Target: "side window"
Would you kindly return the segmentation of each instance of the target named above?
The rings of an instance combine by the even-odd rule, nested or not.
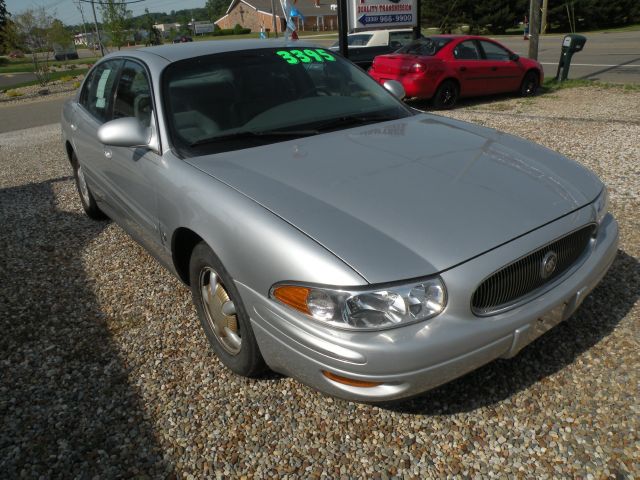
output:
[[[480,42],[485,54],[487,60],[508,61],[510,56],[509,52],[500,46],[494,43],[486,41],[480,41]]]
[[[410,32],[390,32],[389,37],[389,46],[395,48],[399,48],[406,45],[410,43],[414,40],[413,36],[413,32],[409,31]]]
[[[97,119],[102,122],[110,121],[114,85],[120,63],[120,61],[107,61],[97,66],[92,72],[90,77],[86,83],[81,98],[81,104]]]
[[[481,56],[476,46],[475,42],[471,40],[468,40],[461,43],[455,47],[453,53],[455,58],[461,60],[480,60]]]
[[[114,101],[113,116],[114,119],[124,117],[136,117],[143,126],[149,126],[151,117],[152,107],[151,92],[146,71],[142,65],[136,62],[127,60],[124,65],[119,80]]]

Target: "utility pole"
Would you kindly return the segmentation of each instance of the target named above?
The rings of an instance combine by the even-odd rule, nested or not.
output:
[[[91,0],[92,9],[93,13],[94,23],[99,44],[101,53],[101,56],[104,56],[104,50],[100,35],[99,29],[97,21],[95,6],[95,4],[94,0]]]
[[[546,34],[547,24],[548,1],[549,0],[543,0],[542,5],[542,16],[540,33],[542,34]]]
[[[78,1],[77,6],[80,12],[83,24],[83,30],[86,42],[87,41],[88,43],[89,39],[86,28],[86,21],[83,12],[82,3]]]
[[[275,0],[271,0],[272,16],[273,31],[276,38],[277,38],[278,34],[277,29],[276,15],[275,4]]]
[[[531,15],[529,25],[530,40],[529,45],[529,52],[528,57],[532,59],[537,60],[538,56],[538,47],[540,27],[540,21],[541,9],[540,0],[531,0]]]

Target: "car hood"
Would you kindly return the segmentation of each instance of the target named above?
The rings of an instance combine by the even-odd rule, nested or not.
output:
[[[495,130],[434,115],[422,114],[407,118],[247,149],[187,159],[190,164],[236,189],[273,212],[335,254],[372,284],[424,276],[445,270],[537,228],[593,201],[603,186],[594,174],[570,160],[541,146]]]

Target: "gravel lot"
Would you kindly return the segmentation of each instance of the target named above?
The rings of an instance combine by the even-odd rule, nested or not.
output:
[[[0,470],[5,478],[224,477],[384,478],[499,477],[557,478],[640,478],[639,402],[640,340],[640,93],[590,87],[561,91],[532,99],[503,99],[465,105],[447,114],[524,136],[569,155],[596,171],[611,188],[611,208],[621,224],[621,248],[611,271],[574,316],[532,344],[513,360],[500,360],[414,400],[384,408],[344,402],[323,396],[291,379],[274,375],[258,380],[239,379],[221,367],[200,330],[189,292],[112,223],[91,221],[83,215],[60,140],[58,125],[0,135],[0,281],[3,289],[0,298]]]

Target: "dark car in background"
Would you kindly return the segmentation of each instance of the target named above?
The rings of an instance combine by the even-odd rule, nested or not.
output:
[[[191,42],[193,41],[192,37],[184,35],[174,38],[173,43],[182,43]]]
[[[396,80],[402,83],[408,98],[432,99],[435,108],[451,108],[456,104],[459,98],[504,93],[517,92],[524,96],[534,95],[543,79],[543,68],[539,62],[518,55],[492,39],[476,36],[435,35],[417,40],[391,54],[376,57],[369,71],[370,75],[380,83],[390,80]]]

